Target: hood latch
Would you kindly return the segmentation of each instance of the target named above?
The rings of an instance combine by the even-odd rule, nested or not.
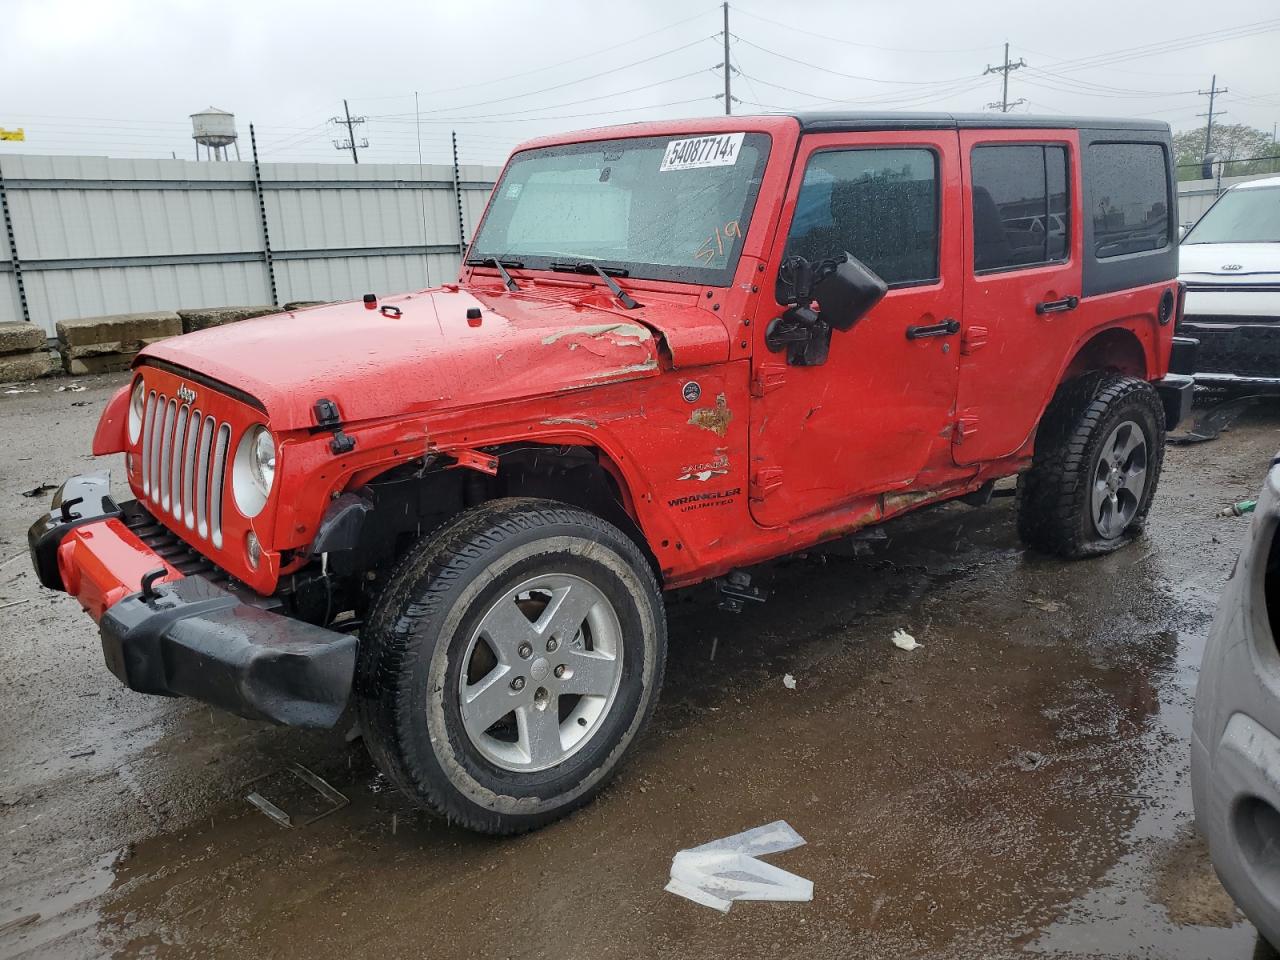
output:
[[[332,432],[333,436],[329,444],[331,452],[335,455],[341,455],[349,452],[356,447],[356,439],[343,433],[341,418],[338,408],[335,402],[327,398],[321,398],[315,402],[313,409],[319,430],[327,430]]]

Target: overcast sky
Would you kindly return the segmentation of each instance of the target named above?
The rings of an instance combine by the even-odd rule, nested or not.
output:
[[[25,127],[26,143],[0,143],[0,154],[23,152],[192,158],[189,114],[210,105],[234,112],[248,160],[248,123],[256,126],[262,160],[343,161],[331,142],[346,135],[328,121],[348,98],[353,114],[369,117],[356,133],[370,141],[361,162],[417,162],[414,91],[420,92],[422,143],[427,162],[446,160],[450,130],[457,129],[463,162],[499,162],[516,142],[535,134],[636,120],[723,113],[719,4],[703,0],[647,0],[643,3],[555,0],[516,3],[287,0],[0,0],[5,35],[0,63],[0,128]],[[804,107],[977,111],[1000,98],[1000,77],[982,72],[1001,60],[1004,41],[1028,66],[1010,74],[1009,97],[1019,111],[1155,117],[1182,129],[1200,125],[1212,73],[1230,91],[1218,98],[1226,122],[1247,122],[1269,131],[1280,118],[1280,10],[1274,0],[1241,0],[1220,6],[1199,0],[1075,0],[1070,4],[937,0],[766,2],[730,0],[735,113]]]

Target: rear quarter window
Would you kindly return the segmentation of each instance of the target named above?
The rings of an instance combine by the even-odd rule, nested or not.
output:
[[[1175,223],[1171,139],[1167,125],[1152,123],[1150,128],[1098,127],[1080,129],[1082,223],[1083,231],[1082,296],[1087,297],[1174,281],[1177,274],[1177,248],[1172,231]]]
[[[1093,177],[1092,188],[1095,201],[1091,211],[1093,222],[1093,254],[1100,260],[1132,253],[1160,250],[1170,245],[1168,197],[1169,187],[1163,148],[1157,144],[1129,143],[1099,143],[1089,148]]]

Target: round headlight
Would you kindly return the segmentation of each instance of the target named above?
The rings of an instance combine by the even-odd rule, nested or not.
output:
[[[144,416],[146,391],[143,380],[137,379],[131,392],[128,413],[128,437],[131,444],[137,444],[141,436]]]
[[[232,479],[233,492],[238,507],[246,517],[256,516],[264,507],[273,487],[276,461],[276,448],[275,441],[269,430],[263,425],[256,425],[245,432],[238,444],[233,464]]]

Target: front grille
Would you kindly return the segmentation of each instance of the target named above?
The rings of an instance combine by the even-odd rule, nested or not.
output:
[[[204,556],[188,545],[164,525],[139,501],[130,501],[121,505],[123,523],[150,549],[185,576],[200,575],[216,583],[225,584],[229,579],[227,574]]]
[[[141,458],[143,496],[156,514],[169,516],[218,548],[222,547],[222,499],[231,427],[185,402],[181,403],[154,389],[147,393],[144,410]]]
[[[1199,346],[1196,353],[1196,373],[1223,373],[1246,377],[1280,378],[1280,324],[1269,327],[1249,326],[1214,328],[1208,324],[1191,323],[1182,328],[1182,332],[1199,340]],[[1205,318],[1187,318],[1197,321]]]

